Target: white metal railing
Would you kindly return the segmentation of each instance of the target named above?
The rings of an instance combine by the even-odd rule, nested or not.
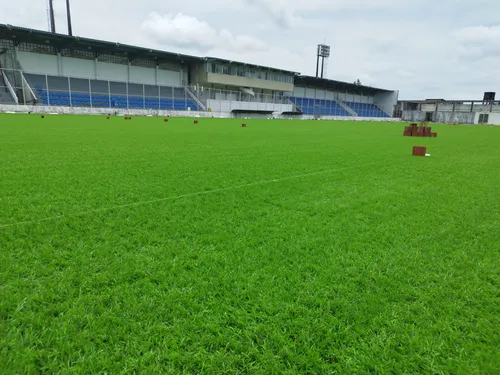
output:
[[[29,92],[29,96],[30,94],[35,102],[38,100],[38,99],[36,95],[31,87],[24,76],[24,75],[21,71],[21,75],[23,87],[23,94],[26,90],[27,91]],[[25,101],[26,103],[26,100]]]
[[[9,92],[14,100],[16,104],[19,104],[19,101],[15,92],[6,75],[3,71],[1,71],[2,77],[7,88]]]

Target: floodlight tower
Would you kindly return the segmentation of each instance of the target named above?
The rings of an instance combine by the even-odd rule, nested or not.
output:
[[[323,78],[324,74],[324,71],[325,59],[328,59],[330,55],[330,46],[325,45],[320,43],[317,47],[317,52],[316,73],[316,78],[321,77],[319,78]],[[320,57],[321,59],[321,76],[319,76],[319,67]]]
[[[71,16],[70,9],[70,0],[66,0],[67,16],[68,31],[68,35],[71,36],[73,35],[72,30]]]
[[[55,24],[54,9],[53,4],[53,0],[48,0],[48,5],[47,3],[48,9],[48,15],[50,30],[53,33],[57,32],[56,31]]]

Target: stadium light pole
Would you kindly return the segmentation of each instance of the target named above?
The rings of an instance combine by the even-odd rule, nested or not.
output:
[[[73,35],[72,30],[71,16],[70,7],[70,1],[68,0],[66,0],[67,16],[68,31],[68,35],[71,36]]]
[[[319,53],[317,53],[316,68],[316,78],[318,78],[319,70],[319,61],[320,57]]]
[[[325,59],[330,57],[330,46],[325,45],[320,43],[317,47],[317,53],[316,74],[316,78],[320,77],[319,76],[319,61],[321,57],[321,74],[320,78],[324,78],[324,67]]]
[[[49,0],[49,15],[51,32],[54,33],[56,33],[55,20],[54,13],[53,0]]]

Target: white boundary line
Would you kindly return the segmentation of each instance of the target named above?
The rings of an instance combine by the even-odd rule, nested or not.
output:
[[[172,200],[196,196],[211,194],[224,191],[273,183],[306,177],[334,172],[358,167],[362,167],[371,165],[380,164],[380,162],[375,162],[359,165],[355,165],[326,170],[291,176],[268,180],[259,181],[251,183],[204,191],[179,195],[144,201],[107,207],[70,214],[66,214],[38,219],[8,224],[4,224],[0,225],[0,228],[10,227],[28,224],[33,224],[53,220],[86,215],[94,213],[106,211],[123,208],[138,206]]]

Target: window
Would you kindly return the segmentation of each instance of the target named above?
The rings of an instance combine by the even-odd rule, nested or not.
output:
[[[49,45],[44,45],[32,43],[21,42],[18,46],[18,50],[20,51],[27,52],[31,52],[49,54],[56,54],[56,52],[55,48]]]
[[[233,76],[237,76],[238,74],[238,68],[233,66],[230,69],[230,74]]]
[[[127,65],[128,63],[128,58],[123,56],[121,56],[102,54],[104,55],[98,55],[97,60],[98,58],[98,61],[111,63]],[[62,50],[61,53],[62,55],[64,50]]]
[[[479,115],[479,119],[478,123],[481,124],[487,124],[489,119],[489,114],[481,114]]]

